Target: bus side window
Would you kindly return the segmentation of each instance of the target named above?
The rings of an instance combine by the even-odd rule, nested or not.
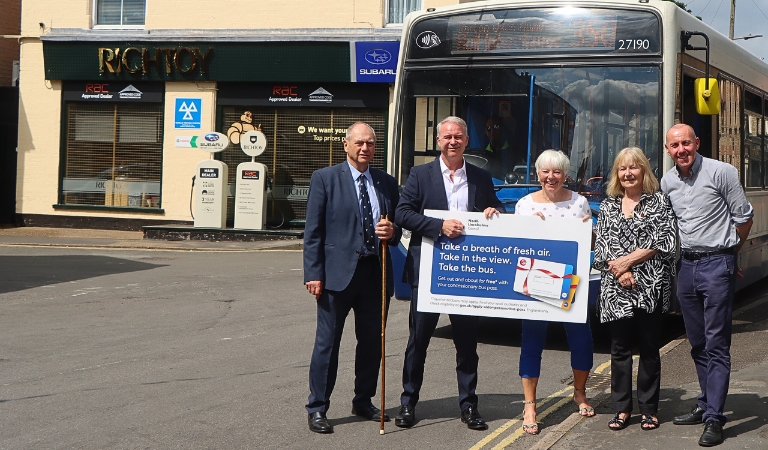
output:
[[[719,116],[719,128],[718,159],[734,166],[739,173],[739,177],[741,180],[741,128],[742,124],[740,102],[742,94],[742,87],[738,84],[726,79],[720,79],[720,93],[723,105],[721,113]]]

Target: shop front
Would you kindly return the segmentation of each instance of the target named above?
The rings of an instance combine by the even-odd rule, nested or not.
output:
[[[345,39],[342,32],[309,42],[306,33],[296,40],[260,41],[212,39],[153,39],[105,40],[90,32],[78,37],[53,33],[42,37],[46,80],[54,87],[46,92],[46,101],[59,107],[61,122],[58,151],[45,159],[58,162],[57,202],[47,207],[26,202],[17,212],[22,223],[56,226],[58,221],[79,226],[99,226],[99,218],[108,219],[111,227],[124,228],[163,223],[192,223],[191,180],[196,164],[212,155],[194,148],[195,137],[219,131],[230,141],[225,151],[213,155],[229,165],[228,227],[233,216],[235,166],[252,158],[240,151],[240,136],[260,125],[268,140],[267,150],[255,160],[267,166],[268,184],[266,216],[268,228],[300,226],[305,219],[305,206],[310,176],[314,170],[341,162],[345,157],[342,142],[346,128],[356,121],[367,121],[376,131],[379,145],[374,165],[384,168],[390,98],[398,47],[395,35]],[[32,130],[32,135],[51,131]]]

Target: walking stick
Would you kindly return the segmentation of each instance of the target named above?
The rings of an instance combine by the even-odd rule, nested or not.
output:
[[[387,249],[387,242],[384,240],[381,241],[382,275],[381,285],[382,287],[382,294],[381,307],[382,311],[381,318],[381,392],[380,435],[384,435],[385,409],[385,343],[386,311],[387,289],[386,275],[387,263],[386,251]],[[382,220],[388,220],[388,215],[383,215]]]

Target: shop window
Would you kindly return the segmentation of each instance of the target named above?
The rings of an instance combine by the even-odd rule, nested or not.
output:
[[[387,24],[402,24],[408,13],[422,9],[422,0],[387,0],[388,7],[387,10]]]
[[[221,153],[221,160],[229,166],[229,185],[235,186],[236,166],[242,162],[251,161],[251,157],[242,152],[239,144],[242,134],[259,126],[267,138],[268,144],[266,151],[254,160],[267,166],[268,182],[271,187],[267,196],[267,226],[278,227],[305,221],[306,215],[306,204],[310,178],[313,171],[345,161],[346,157],[342,141],[349,125],[357,121],[363,121],[375,128],[377,144],[372,166],[383,170],[387,146],[386,110],[357,109],[277,108],[226,106],[222,109],[223,123],[221,132],[227,135],[230,141],[229,147]],[[229,197],[228,202],[228,214],[231,219],[234,214],[234,197]]]
[[[768,97],[764,101],[764,109],[765,113],[763,117],[763,126],[762,130],[763,146],[763,163],[764,171],[763,169],[764,186],[768,188]]]
[[[96,18],[95,24],[101,26],[143,26],[145,23],[145,18],[146,0],[95,0]]]
[[[66,106],[65,150],[61,198],[60,203],[66,205],[86,205],[135,208],[159,208],[162,159],[162,103],[138,103],[134,104],[69,102]]]
[[[742,121],[741,118],[741,86],[727,79],[720,79],[721,108],[721,113],[719,116],[719,144],[718,159],[734,166],[739,173],[741,179],[741,148],[740,141]]]

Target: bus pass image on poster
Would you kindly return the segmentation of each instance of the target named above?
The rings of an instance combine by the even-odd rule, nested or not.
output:
[[[573,299],[574,301],[576,291],[579,285],[580,277],[577,275],[570,275],[570,281],[569,294],[564,300],[545,297],[541,297],[533,295],[531,297],[546,303],[552,306],[560,308],[566,311],[570,309],[573,304]]]
[[[534,298],[542,297],[556,300],[560,299],[567,300],[570,289],[573,266],[571,265],[527,257],[518,257],[513,290],[526,296]]]

